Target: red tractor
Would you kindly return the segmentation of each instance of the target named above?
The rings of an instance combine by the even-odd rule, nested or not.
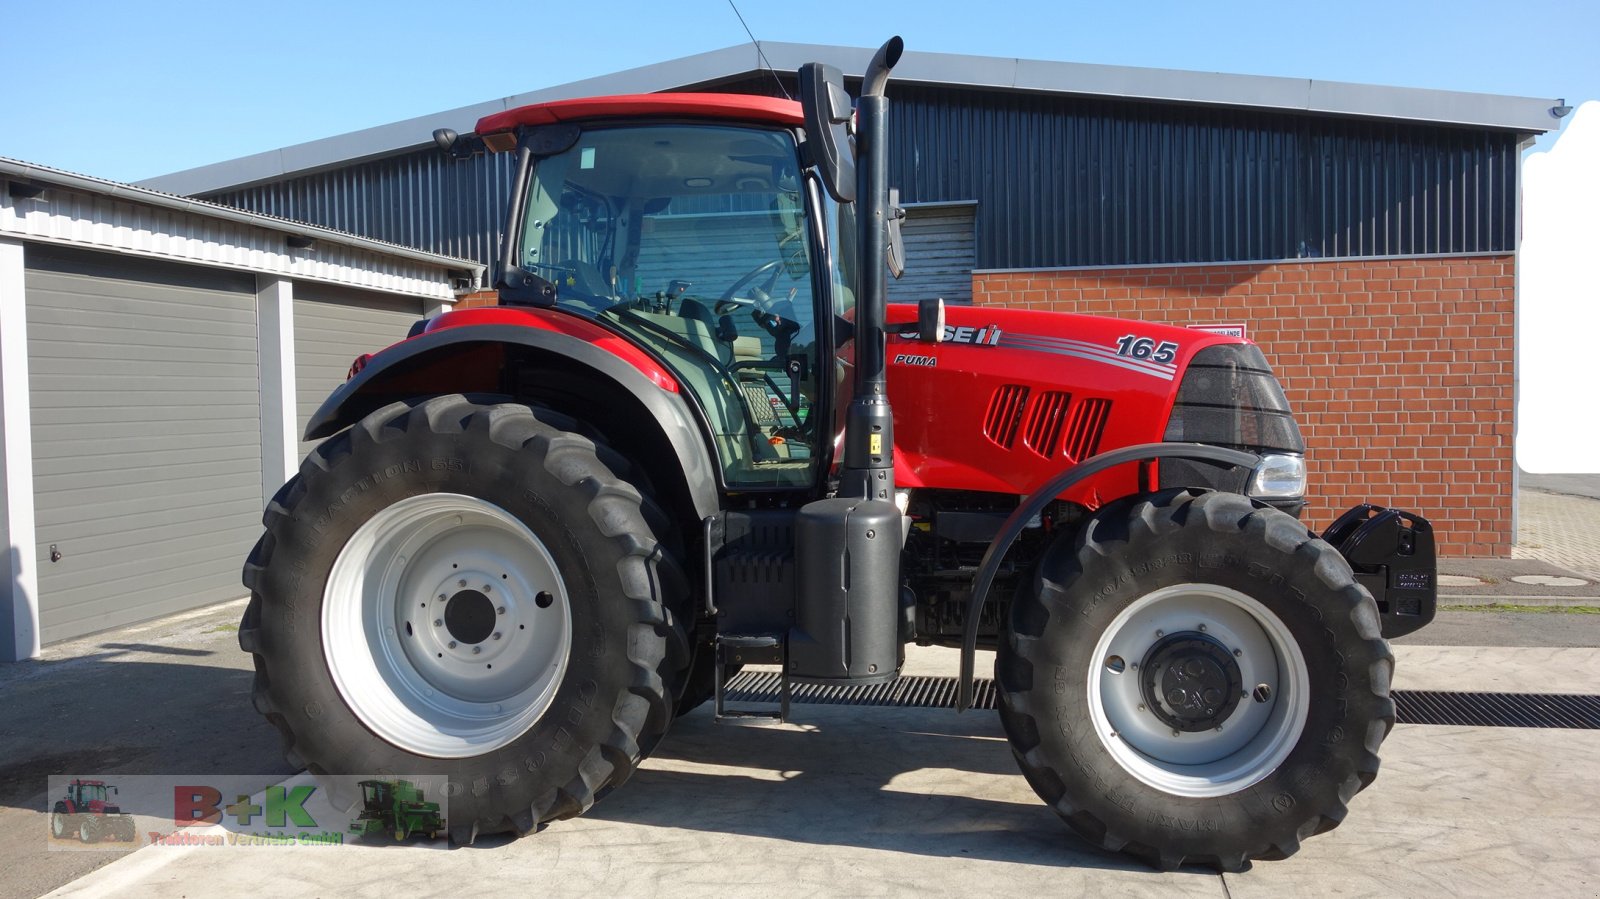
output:
[[[116,795],[118,789],[99,780],[74,779],[68,784],[66,796],[56,802],[51,814],[51,834],[56,839],[69,839],[75,835],[82,843],[95,843],[107,838],[130,843],[136,839],[135,821],[107,797]]]
[[[910,643],[961,648],[959,708],[971,705],[975,649],[995,648],[1000,716],[1027,781],[1085,839],[1168,868],[1190,861],[1230,870],[1297,851],[1302,839],[1334,827],[1378,770],[1377,749],[1394,722],[1388,637],[1425,625],[1434,611],[1433,535],[1421,516],[1366,505],[1350,511],[1320,537],[1298,521],[1306,483],[1302,436],[1261,350],[1242,339],[1142,322],[989,308],[886,304],[885,269],[899,269],[898,211],[887,185],[885,84],[902,47],[895,38],[875,55],[854,106],[837,69],[813,63],[800,70],[801,100],[678,93],[557,101],[487,116],[472,135],[435,134],[448,153],[513,153],[516,176],[496,274],[499,306],[450,312],[418,325],[410,338],[364,359],[308,423],[307,438],[324,440],[271,502],[243,578],[252,593],[239,641],[256,659],[255,705],[281,730],[290,762],[320,771],[443,773],[451,782],[448,829],[457,843],[581,814],[629,776],[681,713],[721,694],[739,662],[778,664],[788,682],[848,687],[894,680]]]

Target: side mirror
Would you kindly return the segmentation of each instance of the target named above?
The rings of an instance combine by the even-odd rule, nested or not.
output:
[[[887,217],[887,237],[886,260],[890,274],[897,280],[902,276],[905,270],[905,255],[901,223],[906,215],[905,210],[899,206],[899,192],[896,187],[889,190]]]
[[[850,98],[843,85],[842,72],[837,67],[816,63],[807,63],[798,70],[798,78],[806,135],[806,143],[811,161],[818,169],[826,189],[835,200],[842,203],[853,202],[856,194],[856,180],[854,150],[850,137],[853,112]]]

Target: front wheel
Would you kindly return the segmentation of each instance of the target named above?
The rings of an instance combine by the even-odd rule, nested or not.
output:
[[[1389,687],[1394,659],[1382,638],[1375,605],[1338,552],[1289,516],[1235,494],[1171,491],[1109,506],[1045,553],[1032,588],[1016,598],[997,662],[1002,718],[1015,754],[1031,785],[1080,835],[1108,849],[1125,851],[1164,869],[1190,862],[1241,871],[1252,858],[1282,858],[1296,851],[1304,838],[1337,826],[1354,794],[1371,782],[1379,766],[1376,751],[1395,720]]]
[[[687,658],[686,641],[674,612],[684,602],[687,581],[647,519],[665,520],[647,497],[616,473],[629,467],[617,453],[581,433],[581,424],[545,410],[448,396],[386,407],[318,447],[266,509],[266,530],[244,570],[253,595],[240,629],[240,646],[256,656],[255,706],[283,733],[288,760],[318,773],[444,776],[451,838],[468,844],[480,833],[508,830],[525,833],[550,820],[582,814],[605,791],[622,783],[668,727]]]

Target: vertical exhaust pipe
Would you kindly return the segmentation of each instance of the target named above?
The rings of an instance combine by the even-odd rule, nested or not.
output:
[[[855,394],[847,415],[839,495],[892,502],[895,488],[893,472],[893,421],[887,392],[886,363],[886,252],[889,209],[887,180],[888,157],[887,147],[888,101],[884,94],[891,69],[900,60],[904,44],[896,35],[878,50],[866,69],[857,106],[856,147],[858,250],[860,284],[857,291],[856,373]]]

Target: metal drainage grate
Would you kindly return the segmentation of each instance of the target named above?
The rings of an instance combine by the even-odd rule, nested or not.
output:
[[[1571,694],[1523,694],[1416,691],[1394,691],[1398,722],[1406,724],[1600,729],[1600,696]],[[848,687],[793,684],[792,702],[813,704],[937,708],[954,708],[957,678],[909,675],[886,684]],[[743,671],[728,684],[728,701],[746,703],[778,703],[781,685],[777,671]],[[998,703],[993,680],[977,679],[973,708],[994,709]]]
[[[1600,696],[1569,694],[1484,693],[1417,691],[1394,691],[1393,696],[1396,703],[1398,720],[1402,723],[1496,727],[1534,727],[1580,729],[1600,729]]]

